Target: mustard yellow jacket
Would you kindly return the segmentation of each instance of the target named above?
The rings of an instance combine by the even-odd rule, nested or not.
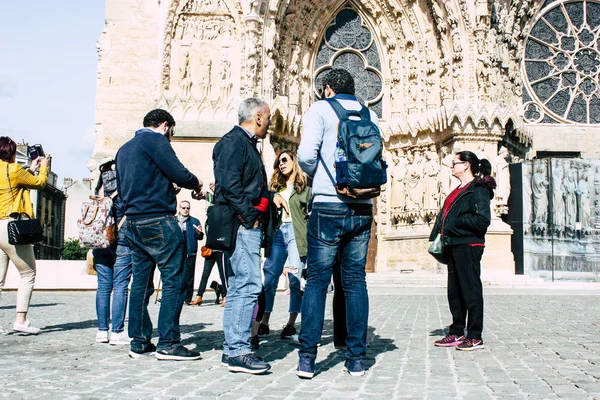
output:
[[[7,219],[10,214],[19,213],[26,213],[30,218],[34,218],[33,208],[28,189],[41,189],[47,184],[49,170],[48,166],[41,166],[37,176],[17,163],[10,163],[0,160],[0,219]]]

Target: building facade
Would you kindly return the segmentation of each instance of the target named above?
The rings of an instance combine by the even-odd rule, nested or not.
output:
[[[355,76],[357,96],[378,114],[391,176],[383,194],[377,200],[373,270],[380,271],[407,269],[434,270],[438,267],[426,252],[428,233],[443,200],[455,184],[450,175],[452,153],[467,149],[491,160],[499,186],[492,206],[494,218],[487,240],[484,268],[507,274],[514,273],[515,263],[511,248],[512,228],[502,220],[508,211],[511,180],[508,165],[538,156],[567,154],[597,160],[600,116],[600,2],[586,0],[540,1],[432,0],[106,0],[106,26],[98,42],[99,61],[96,112],[96,140],[93,161],[112,155],[139,128],[145,112],[158,107],[168,109],[178,121],[173,146],[185,165],[207,183],[212,180],[212,147],[237,121],[237,105],[246,97],[257,96],[269,101],[273,115],[271,135],[263,143],[266,166],[270,168],[277,149],[298,147],[304,113],[321,94],[323,76],[333,67],[346,68]]]

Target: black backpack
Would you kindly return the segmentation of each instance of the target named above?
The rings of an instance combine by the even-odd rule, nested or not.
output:
[[[380,195],[381,188],[387,181],[387,164],[383,159],[382,154],[383,144],[380,131],[376,124],[371,120],[369,109],[363,105],[360,111],[346,110],[336,99],[325,99],[334,110],[340,121],[338,125],[337,144],[335,161],[336,175],[335,182],[321,157],[319,157],[335,187],[338,194],[344,196],[356,199],[367,199],[376,197]]]

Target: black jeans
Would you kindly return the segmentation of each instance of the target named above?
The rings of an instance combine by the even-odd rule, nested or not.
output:
[[[191,256],[186,256],[184,262],[184,294],[185,292],[184,298],[186,302],[191,302],[194,290],[195,268],[196,261],[197,255]]]
[[[226,255],[222,252],[213,251],[212,255],[205,258],[203,272],[200,284],[199,285],[197,293],[197,296],[202,297],[206,289],[207,283],[212,270],[216,261],[221,283],[220,287],[221,289],[221,294],[224,298],[227,294],[227,276],[225,270],[225,266],[228,260]]]
[[[464,335],[465,324],[468,316],[467,333],[467,339],[481,339],[483,326],[484,306],[481,277],[480,279],[481,267],[480,263],[485,247],[474,247],[467,245],[448,246],[446,250],[449,254],[448,271],[448,280],[447,289],[449,306],[452,316],[452,323],[449,329],[449,334],[454,334],[460,336]]]

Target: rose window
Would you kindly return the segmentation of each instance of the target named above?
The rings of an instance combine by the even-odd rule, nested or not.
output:
[[[350,72],[355,82],[355,93],[358,100],[368,106],[380,117],[382,116],[382,105],[383,85],[379,53],[370,30],[363,24],[363,20],[357,12],[348,7],[339,12],[332,23],[326,31],[318,51],[315,68],[315,92],[318,99],[321,95],[323,86],[323,80],[329,70],[333,68],[343,68]]]
[[[524,96],[524,117],[529,122],[555,122],[589,124],[600,123],[600,2],[592,1],[552,2],[544,8],[534,25],[525,43],[525,55],[523,63],[527,91]]]

